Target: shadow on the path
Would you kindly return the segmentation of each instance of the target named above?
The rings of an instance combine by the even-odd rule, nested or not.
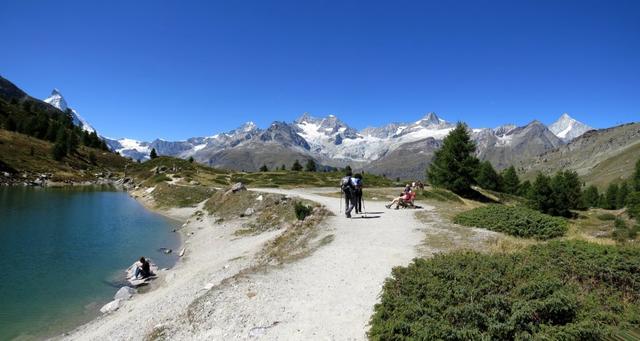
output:
[[[367,215],[363,215],[361,216],[354,216],[350,219],[372,219],[379,218],[382,216],[378,215],[377,216]]]

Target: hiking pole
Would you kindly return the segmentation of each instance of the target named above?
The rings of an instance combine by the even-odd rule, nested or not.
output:
[[[344,191],[340,190],[340,212],[342,212],[342,196],[343,192]]]
[[[362,205],[362,209],[364,213],[364,218],[367,218],[367,213],[365,203],[364,197],[362,194],[361,201]]]

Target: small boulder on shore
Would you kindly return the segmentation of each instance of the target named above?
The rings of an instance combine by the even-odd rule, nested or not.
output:
[[[100,310],[101,313],[106,314],[111,313],[119,309],[121,305],[121,301],[120,299],[116,299],[104,305]]]
[[[133,295],[137,293],[137,290],[128,286],[122,286],[117,292],[114,297],[115,300],[126,300],[130,299]]]

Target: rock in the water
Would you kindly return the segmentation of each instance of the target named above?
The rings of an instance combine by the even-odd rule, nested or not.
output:
[[[179,253],[179,257],[183,257],[185,253],[186,249],[187,248],[182,248]]]
[[[119,299],[115,299],[115,300],[108,303],[103,306],[100,310],[101,313],[106,314],[111,313],[119,309],[121,305],[121,300]]]
[[[258,201],[263,201],[263,195],[259,195],[256,199]]]
[[[231,191],[234,193],[241,191],[247,190],[243,183],[242,182],[238,182],[231,187]]]
[[[255,209],[250,207],[246,209],[244,213],[244,216],[250,216],[254,214],[255,213]]]
[[[114,297],[115,300],[126,300],[130,299],[133,295],[137,293],[137,290],[133,288],[126,286],[124,286],[118,290]]]

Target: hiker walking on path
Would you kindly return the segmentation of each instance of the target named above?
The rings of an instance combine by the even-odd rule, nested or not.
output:
[[[362,189],[363,186],[362,175],[358,173],[353,176],[355,183],[356,183],[355,188],[355,193],[354,191],[355,196],[354,201],[355,199],[355,210],[357,214],[359,214],[363,213],[362,210],[362,198],[363,194]]]
[[[356,183],[355,178],[352,177],[352,173],[349,169],[346,173],[345,177],[343,177],[340,184],[342,193],[344,194],[345,202],[345,215],[347,218],[351,218],[351,213],[354,208],[356,203],[355,201],[355,197]]]

